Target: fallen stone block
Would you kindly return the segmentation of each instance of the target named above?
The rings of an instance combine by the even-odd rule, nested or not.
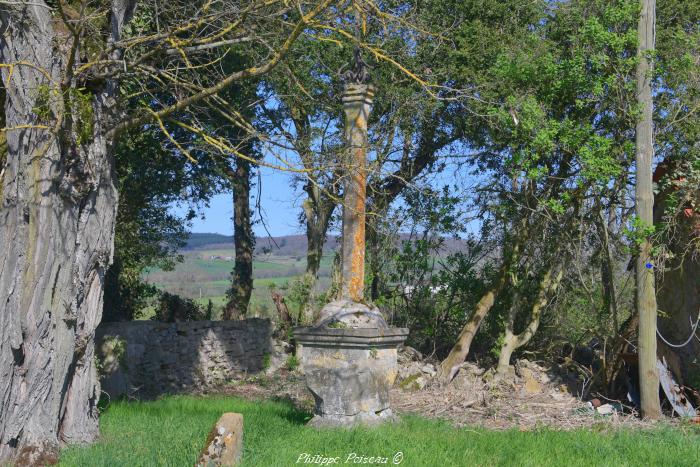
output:
[[[242,458],[243,444],[243,415],[236,413],[224,413],[217,422],[209,434],[206,443],[197,463],[197,467],[215,467],[234,466],[239,464]]]

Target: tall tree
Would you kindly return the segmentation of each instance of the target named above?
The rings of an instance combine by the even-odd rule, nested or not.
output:
[[[53,9],[43,2],[0,5],[0,63],[8,97],[4,107],[8,152],[0,199],[0,324],[0,463],[15,458],[18,464],[42,464],[56,461],[58,442],[91,442],[97,434],[97,403],[100,393],[94,361],[93,336],[102,311],[102,280],[112,258],[117,199],[111,154],[113,139],[106,135],[112,123],[116,84],[110,81],[95,92],[81,90],[73,73],[80,33],[75,22],[54,18]],[[119,42],[124,25],[133,13],[134,3],[116,0],[105,13],[112,21],[106,31],[110,45]]]
[[[511,37],[493,52],[493,60],[482,62],[468,55],[455,55],[455,65],[469,69],[480,92],[479,99],[469,103],[476,112],[474,122],[481,128],[467,132],[470,147],[475,149],[474,161],[483,180],[476,191],[485,225],[506,226],[499,240],[500,262],[493,279],[493,285],[473,307],[466,323],[451,352],[441,364],[441,377],[446,380],[450,379],[468,354],[474,335],[488,314],[508,297],[506,287],[531,248],[539,243],[541,224],[582,229],[572,212],[576,205],[581,206],[581,219],[590,224],[592,200],[609,191],[609,186],[628,169],[632,148],[628,143],[634,123],[627,111],[635,97],[628,90],[633,77],[636,13],[632,2],[572,1],[536,6],[531,1],[527,5],[535,9],[529,18],[516,15]],[[482,31],[484,22],[464,29],[475,37],[490,37]]]
[[[635,210],[643,236],[640,240],[639,249],[636,260],[636,301],[639,318],[639,334],[638,338],[640,394],[642,415],[655,420],[661,416],[659,393],[659,376],[656,368],[657,354],[657,307],[655,289],[655,274],[649,230],[653,227],[653,215],[654,199],[652,177],[652,166],[654,150],[653,119],[653,106],[651,85],[653,78],[653,64],[651,54],[655,46],[655,18],[656,0],[642,0],[638,31],[639,39],[636,76],[637,99],[641,114],[636,127],[636,147],[635,151],[636,171]]]
[[[229,179],[231,184],[233,201],[233,218],[235,259],[234,268],[231,274],[231,285],[227,293],[228,301],[225,307],[223,315],[224,319],[232,319],[242,317],[247,314],[253,289],[253,258],[255,239],[252,227],[252,220],[250,202],[251,198],[251,161],[237,157],[233,171],[229,171]],[[245,142],[241,150],[248,155],[252,154],[252,144]]]
[[[115,180],[113,149],[118,135],[130,128],[155,125],[168,134],[166,121],[221,148],[226,141],[206,134],[203,129],[176,118],[190,106],[210,100],[233,83],[267,73],[277,65],[298,38],[333,1],[301,3],[291,11],[285,2],[207,2],[158,4],[159,12],[153,15],[154,3],[141,3],[139,22],[130,23],[137,2],[129,0],[72,3],[33,1],[0,3],[0,69],[6,95],[4,111],[7,157],[0,187],[0,368],[0,463],[45,464],[56,460],[59,443],[89,442],[97,437],[99,387],[94,360],[94,334],[102,314],[104,275],[112,259],[118,195]],[[258,43],[263,53],[256,57],[255,65],[222,74],[213,86],[200,86],[193,74],[216,73],[222,46],[245,41]],[[139,90],[127,96],[119,96],[122,82],[133,82]],[[138,103],[126,116],[123,111],[128,100]],[[174,143],[182,155],[188,154],[187,144]],[[193,68],[194,56],[210,56]]]

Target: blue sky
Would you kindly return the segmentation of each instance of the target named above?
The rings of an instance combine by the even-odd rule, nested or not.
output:
[[[288,173],[268,168],[262,166],[260,179],[262,183],[261,198],[260,203],[263,213],[263,217],[270,233],[274,236],[301,234],[303,230],[298,221],[298,216],[300,212],[300,193],[294,190],[291,184],[292,176]],[[193,220],[191,231],[197,233],[217,233],[225,235],[232,235],[233,229],[232,216],[233,210],[231,194],[226,193],[215,196],[211,201],[210,206],[202,211],[203,218],[199,217]],[[258,222],[254,227],[255,235],[260,236],[267,236],[264,226]],[[173,211],[179,214],[184,214],[184,208],[175,207]],[[258,189],[256,185],[253,189],[253,194],[257,199]],[[259,219],[259,214],[254,212],[255,219]],[[252,199],[250,203],[255,204],[256,199]],[[257,185],[257,176],[254,181]]]
[[[305,233],[303,225],[299,225],[300,206],[303,199],[303,194],[300,189],[296,190],[291,186],[292,174],[262,166],[260,179],[262,184],[260,205],[267,229],[272,236],[298,235]],[[202,210],[202,217],[194,218],[190,231],[197,233],[217,233],[230,236],[233,232],[232,215],[232,200],[230,192],[215,196],[208,207]],[[435,186],[460,182],[467,186],[474,182],[474,178],[463,173],[458,174],[453,170],[449,170],[432,178]],[[255,206],[259,191],[257,186],[258,178],[254,177],[253,198],[251,202],[256,221],[260,218]],[[254,226],[255,236],[264,237],[269,234],[259,221]],[[468,232],[477,233],[480,223],[473,221],[465,227]],[[184,208],[175,207],[173,211],[181,215],[185,213]],[[466,199],[470,193],[463,193]]]

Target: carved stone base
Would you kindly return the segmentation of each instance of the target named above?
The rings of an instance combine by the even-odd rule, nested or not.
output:
[[[352,426],[358,424],[372,425],[393,419],[389,401],[389,392],[397,375],[397,347],[407,338],[408,330],[403,328],[370,328],[354,329],[310,328],[295,328],[295,338],[298,344],[297,352],[307,385],[315,399],[315,418],[310,422],[314,426]]]

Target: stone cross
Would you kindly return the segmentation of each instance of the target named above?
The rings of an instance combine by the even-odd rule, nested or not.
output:
[[[345,137],[347,147],[344,162],[346,169],[344,191],[342,246],[342,281],[341,298],[324,305],[313,326],[294,328],[294,334],[297,345],[297,353],[307,384],[315,399],[315,417],[309,422],[313,426],[352,426],[358,424],[372,425],[395,419],[390,406],[390,391],[397,374],[397,347],[404,342],[409,329],[389,327],[379,308],[363,301],[364,281],[367,157],[367,124],[375,90],[368,84],[369,74],[357,48],[353,68],[341,76],[345,84],[342,100],[345,116]]]
[[[362,302],[364,290],[365,236],[367,161],[367,124],[375,91],[371,85],[360,83],[345,83],[342,100],[345,117],[345,136],[347,147],[345,162],[347,170],[344,192],[342,235],[342,279],[341,298],[355,302]]]

